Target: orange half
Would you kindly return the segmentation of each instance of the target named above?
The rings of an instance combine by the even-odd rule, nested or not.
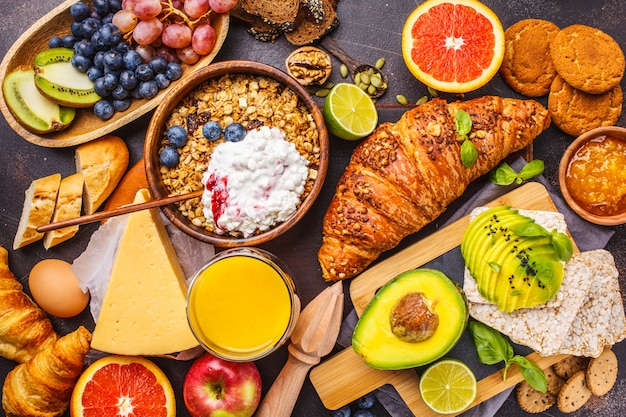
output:
[[[504,57],[504,30],[496,14],[482,3],[476,0],[428,0],[419,6],[410,14],[405,23],[402,35],[402,52],[405,63],[412,74],[419,80],[428,86],[438,91],[453,93],[463,93],[475,90],[489,82],[498,71]]]

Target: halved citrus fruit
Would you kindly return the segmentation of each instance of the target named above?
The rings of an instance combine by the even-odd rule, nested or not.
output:
[[[443,359],[432,365],[424,371],[419,380],[419,387],[422,398],[428,407],[434,411],[441,414],[455,414],[464,410],[472,404],[476,396],[477,390],[477,384],[475,376],[469,367],[464,363],[455,359]]]
[[[415,9],[406,20],[402,35],[402,49],[404,61],[412,74],[419,80],[428,86],[438,91],[453,93],[462,93],[476,90],[492,79],[499,69],[504,55],[504,31],[498,18],[492,10],[477,0],[427,0]]]
[[[347,83],[338,83],[330,91],[325,100],[323,111],[324,119],[328,129],[332,134],[342,139],[349,140],[358,140],[372,133],[378,122],[378,114],[374,103],[369,95],[355,84]]]
[[[70,406],[70,416],[75,417],[172,417],[176,415],[175,396],[169,380],[160,368],[152,362],[142,357],[111,355],[100,359],[91,364],[78,379],[72,394]]]

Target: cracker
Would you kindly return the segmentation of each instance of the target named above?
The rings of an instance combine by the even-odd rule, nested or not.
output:
[[[543,393],[532,388],[526,381],[522,381],[516,388],[516,398],[521,409],[529,413],[540,413],[552,407],[556,402],[557,396],[549,392]]]
[[[592,393],[597,396],[603,396],[611,390],[617,380],[618,372],[618,360],[614,352],[610,349],[606,349],[601,355],[590,360],[586,372],[586,381],[589,388]]]
[[[580,371],[586,370],[589,362],[589,358],[577,356],[572,355],[565,358],[556,363],[552,367],[556,375],[566,380],[572,377],[572,376]]]
[[[597,127],[614,125],[618,121],[621,114],[623,93],[620,84],[602,94],[589,94],[575,88],[566,82],[563,77],[557,75],[551,86],[548,98],[548,107],[553,123],[562,131],[573,136],[578,136],[587,131]]]
[[[505,31],[505,50],[500,72],[505,82],[517,92],[530,97],[538,97],[548,94],[552,81],[556,75],[556,71],[550,55],[550,41],[560,30],[558,26],[551,22],[539,19],[524,19],[514,24]]]
[[[565,379],[561,378],[555,371],[553,367],[549,367],[543,370],[547,380],[547,392],[556,396],[560,391],[565,382]]]
[[[557,406],[560,411],[564,413],[568,413],[576,411],[586,404],[586,403],[592,395],[592,393],[587,386],[586,382],[585,371],[581,370],[568,379],[559,393],[557,400]]]
[[[602,94],[609,91],[619,84],[624,74],[625,59],[624,54],[619,45],[611,36],[596,28],[579,24],[574,24],[559,31],[554,37],[550,45],[552,60],[557,71],[570,85],[577,89],[590,94]]]

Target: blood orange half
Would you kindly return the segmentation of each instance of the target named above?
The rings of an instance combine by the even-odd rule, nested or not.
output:
[[[477,0],[427,0],[413,11],[406,21],[402,35],[402,50],[405,63],[413,75],[426,85],[439,91],[454,93],[462,93],[475,90],[490,81],[500,68],[504,54],[504,31],[498,18],[492,10]]]
[[[70,417],[172,417],[176,415],[175,399],[172,387],[168,379],[161,369],[152,362],[142,357],[111,355],[98,360],[89,366],[79,378],[72,393],[70,408]]]

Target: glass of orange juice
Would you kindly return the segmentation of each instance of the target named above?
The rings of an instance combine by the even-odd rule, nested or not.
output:
[[[257,248],[235,248],[218,253],[192,277],[187,296],[187,317],[192,331],[204,349],[224,359],[234,361],[247,361],[256,360],[268,355],[280,347],[290,336],[300,311],[300,301],[296,294],[294,282],[285,268],[275,256],[268,252]]]

